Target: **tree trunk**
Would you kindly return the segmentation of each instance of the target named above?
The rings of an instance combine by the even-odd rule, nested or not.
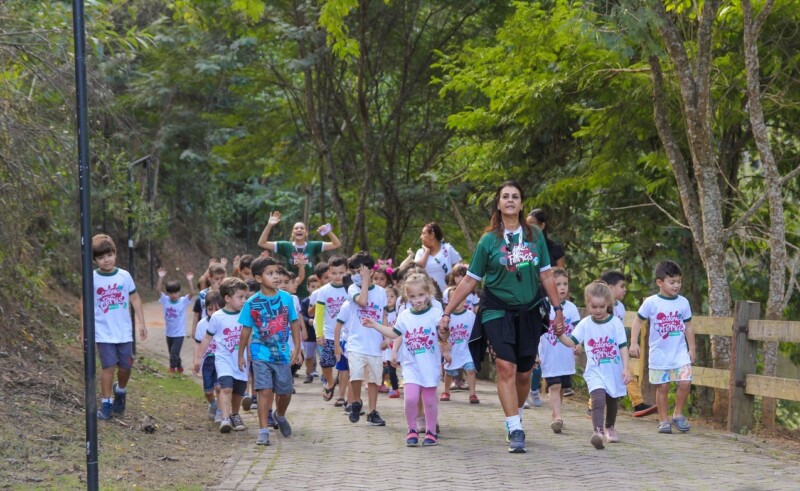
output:
[[[760,62],[758,56],[758,40],[759,32],[772,7],[773,0],[768,1],[756,19],[754,17],[750,0],[742,0],[744,31],[744,49],[747,78],[748,109],[752,131],[760,157],[764,175],[770,221],[769,232],[770,257],[769,278],[769,288],[766,312],[767,319],[776,320],[782,318],[785,289],[786,255],[784,213],[781,181],[769,139],[769,132],[765,121],[761,99],[760,76]],[[776,376],[778,348],[777,342],[768,342],[765,347],[764,374],[768,376]],[[764,398],[762,402],[762,424],[769,429],[775,426],[776,399]]]

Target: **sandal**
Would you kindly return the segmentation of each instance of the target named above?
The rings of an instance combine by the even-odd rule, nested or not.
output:
[[[665,422],[660,422],[658,428],[658,433],[665,434],[671,434],[672,432],[671,427],[671,423],[667,421],[663,421]]]
[[[559,419],[555,419],[551,424],[551,428],[554,433],[558,434],[562,432],[563,426],[563,420]]]
[[[684,416],[680,416],[672,418],[672,423],[681,433],[685,433],[689,431],[691,427],[687,420]]]
[[[338,398],[335,402],[334,406],[337,407],[341,407],[346,405],[346,400],[342,398]]]
[[[419,441],[419,434],[417,430],[415,429],[410,429],[408,433],[407,434],[406,441],[406,445],[410,447],[415,446],[417,446]]]
[[[450,401],[450,394],[447,392],[443,392],[441,395],[439,400],[442,401]]]
[[[480,402],[480,401],[477,395],[475,394],[469,396],[469,402],[472,404],[479,404]]]
[[[334,394],[334,388],[329,389],[325,387],[323,387],[323,394],[322,396],[325,401],[329,401],[333,398]]]

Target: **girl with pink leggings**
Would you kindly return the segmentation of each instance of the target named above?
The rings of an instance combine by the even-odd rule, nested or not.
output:
[[[439,331],[438,324],[442,316],[442,309],[431,306],[433,283],[425,274],[411,274],[404,282],[404,294],[411,304],[411,308],[399,313],[393,329],[368,319],[363,320],[365,326],[374,328],[389,338],[395,339],[392,356],[392,364],[397,366],[398,360],[402,365],[405,395],[405,411],[408,427],[406,442],[407,446],[418,446],[420,429],[416,426],[420,399],[423,403],[425,419],[425,433],[422,446],[432,446],[438,443],[436,428],[438,413],[438,399],[436,391],[440,381],[442,357],[450,363],[449,329]]]

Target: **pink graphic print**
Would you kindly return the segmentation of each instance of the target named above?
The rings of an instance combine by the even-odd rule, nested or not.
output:
[[[407,330],[404,336],[404,341],[406,344],[409,351],[416,355],[419,354],[424,354],[425,352],[434,350],[435,337],[431,328],[419,327]]]
[[[360,307],[357,312],[360,320],[367,318],[374,320],[379,323],[383,322],[382,321],[382,309],[379,308],[378,305],[374,303],[369,303],[364,307]]]
[[[251,316],[262,340],[265,341],[270,337],[281,333],[289,326],[288,307],[282,306],[276,314],[275,316],[270,319],[265,323],[261,310],[255,308],[251,310]]]
[[[346,299],[345,297],[328,297],[325,301],[327,316],[332,320],[336,318],[340,311],[342,306]]]
[[[673,312],[659,312],[656,317],[657,321],[655,328],[663,340],[671,336],[679,336],[683,335],[685,328],[681,313],[677,311]]]
[[[450,335],[449,340],[452,345],[459,344],[464,342],[468,340],[470,334],[467,325],[463,323],[458,322],[450,325]]]
[[[109,310],[114,310],[122,307],[127,308],[126,296],[124,295],[122,286],[115,283],[107,288],[100,287],[95,291],[98,297],[97,302],[103,313],[108,313]]]
[[[238,325],[233,328],[229,328],[227,327],[223,329],[223,336],[222,345],[229,353],[233,353],[237,349],[241,333],[242,327],[241,325]]]
[[[592,338],[587,343],[591,350],[591,357],[595,365],[610,363],[617,363],[619,357],[616,342],[608,336],[606,336],[598,339]]]
[[[164,314],[166,320],[170,320],[177,319],[178,317],[178,310],[173,307],[167,307]]]
[[[538,264],[537,254],[530,249],[527,244],[517,245],[512,245],[506,244],[501,247],[501,251],[504,255],[500,257],[500,263],[505,266],[509,272],[514,272],[517,270],[517,266],[523,263],[529,262],[534,265]]]

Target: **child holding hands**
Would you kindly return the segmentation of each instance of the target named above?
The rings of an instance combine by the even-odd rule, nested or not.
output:
[[[400,313],[393,329],[368,318],[363,319],[363,326],[374,328],[389,338],[401,338],[399,351],[392,354],[392,363],[396,366],[399,358],[403,365],[404,387],[405,395],[404,406],[408,427],[406,442],[407,446],[416,446],[419,442],[419,432],[417,428],[418,403],[421,396],[423,402],[426,431],[422,446],[432,446],[438,443],[436,428],[438,416],[438,401],[436,392],[441,376],[441,363],[442,357],[448,364],[451,360],[449,340],[449,329],[439,330],[438,324],[443,312],[438,308],[431,307],[433,292],[425,275],[413,274],[405,280],[404,293],[411,303],[411,308]]]
[[[628,363],[628,346],[623,325],[611,312],[614,300],[608,285],[601,281],[594,281],[585,288],[585,302],[590,315],[579,322],[570,336],[566,336],[564,323],[555,325],[555,333],[566,347],[573,347],[582,343],[587,359],[584,376],[592,401],[592,421],[594,432],[590,441],[596,449],[604,449],[604,440],[609,443],[617,443],[619,439],[614,427],[620,398],[626,395],[626,385],[630,379]],[[603,420],[605,412],[605,427]]]

